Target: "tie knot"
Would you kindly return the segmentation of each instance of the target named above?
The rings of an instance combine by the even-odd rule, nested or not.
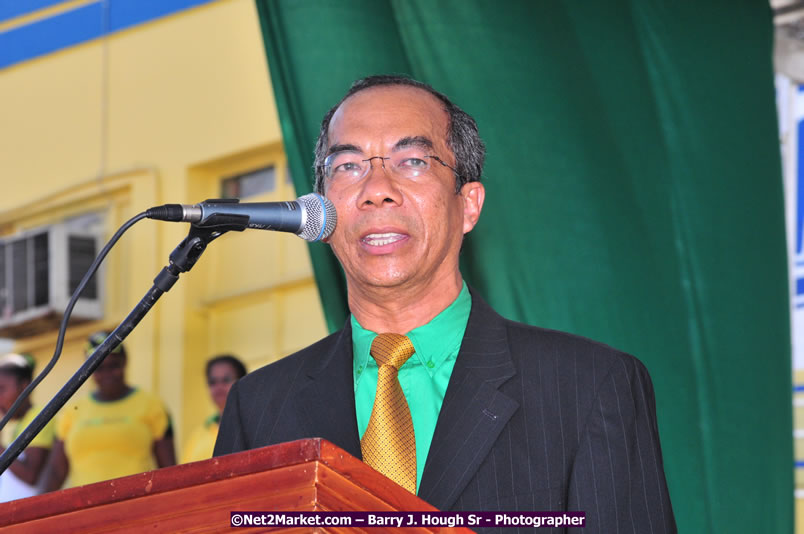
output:
[[[408,337],[400,334],[388,333],[384,333],[376,336],[372,343],[370,353],[380,367],[384,365],[388,365],[392,366],[398,370],[409,358],[416,351]]]

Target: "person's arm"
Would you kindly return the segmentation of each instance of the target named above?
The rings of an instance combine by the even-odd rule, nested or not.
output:
[[[250,448],[246,439],[241,421],[239,393],[239,387],[240,381],[234,383],[228,394],[226,404],[222,415],[219,429],[213,454],[215,457],[241,451]]]
[[[66,455],[63,440],[55,439],[43,474],[44,480],[44,491],[46,492],[58,490],[62,487],[69,471],[69,462]]]
[[[573,464],[568,491],[568,510],[586,512],[585,528],[568,530],[573,533],[650,532],[657,534],[671,534],[677,531],[664,473],[657,423],[653,387],[647,370],[636,358],[617,359],[599,386],[593,406],[585,421],[577,455]]]
[[[152,433],[152,454],[158,468],[172,466],[176,464],[176,460],[173,435],[174,436],[171,418],[163,402],[154,396],[151,396],[148,406],[146,416],[144,420]]]
[[[30,485],[35,485],[44,468],[47,458],[49,449],[41,447],[33,447],[29,446],[24,451],[9,467],[9,470],[22,481]],[[0,454],[6,451],[6,447],[0,447]]]
[[[158,467],[164,467],[171,466],[176,464],[174,445],[172,436],[166,436],[161,439],[153,441],[153,453]]]

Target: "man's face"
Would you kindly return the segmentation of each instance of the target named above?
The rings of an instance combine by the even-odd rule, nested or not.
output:
[[[333,179],[325,182],[325,194],[335,205],[338,216],[337,228],[328,241],[345,270],[350,291],[378,288],[402,287],[417,290],[439,287],[446,279],[453,283],[458,276],[458,257],[463,234],[471,230],[477,220],[482,204],[482,184],[475,182],[465,185],[459,194],[455,194],[455,177],[453,171],[430,158],[428,171],[414,178],[405,178],[392,170],[388,160],[374,159],[367,175],[359,180],[340,181]],[[376,156],[391,157],[410,139],[425,140],[431,144],[428,154],[437,156],[450,166],[455,167],[454,157],[446,142],[448,118],[441,103],[430,94],[417,88],[402,86],[384,86],[364,90],[347,99],[334,114],[328,132],[329,147],[350,146],[359,151],[366,159]]]

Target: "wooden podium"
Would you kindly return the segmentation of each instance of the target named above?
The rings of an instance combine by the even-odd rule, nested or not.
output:
[[[230,511],[435,511],[433,507],[326,440],[317,438],[296,441],[172,467],[0,504],[0,529],[5,533],[64,532],[147,532],[151,533],[204,532],[367,532],[377,534],[385,529],[354,527],[264,527],[230,528]],[[472,532],[464,528],[411,528],[393,529],[402,532]]]

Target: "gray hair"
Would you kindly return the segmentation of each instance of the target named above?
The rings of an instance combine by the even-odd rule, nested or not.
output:
[[[344,101],[359,91],[378,86],[410,86],[424,90],[437,98],[441,101],[448,116],[448,123],[446,135],[447,145],[453,153],[455,159],[456,181],[456,193],[460,192],[463,185],[468,182],[480,181],[485,157],[485,145],[479,135],[477,125],[474,119],[451,101],[448,97],[426,84],[404,76],[394,75],[374,75],[355,81],[342,99],[325,114],[316,145],[314,166],[315,180],[314,188],[317,193],[324,194],[324,163],[329,145],[328,130],[333,115]]]

